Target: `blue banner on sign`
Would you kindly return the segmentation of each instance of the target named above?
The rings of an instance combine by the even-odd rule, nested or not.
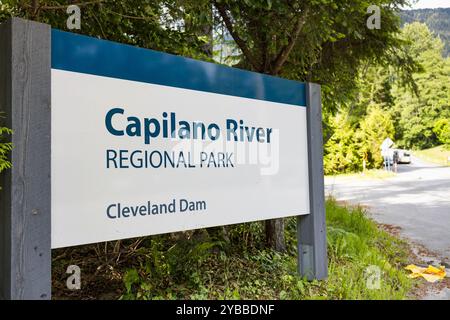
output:
[[[182,57],[174,55],[76,34],[52,29],[52,68],[69,71],[142,82],[213,93],[268,101],[300,106],[306,106],[306,85],[303,83],[239,69]]]

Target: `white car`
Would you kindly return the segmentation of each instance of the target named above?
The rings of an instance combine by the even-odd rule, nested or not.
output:
[[[403,150],[399,150],[399,163],[406,164],[410,164],[411,162],[411,155],[409,151]]]

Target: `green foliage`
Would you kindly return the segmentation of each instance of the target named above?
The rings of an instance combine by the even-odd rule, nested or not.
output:
[[[450,120],[448,119],[439,119],[435,124],[433,130],[433,131],[436,135],[441,143],[445,145],[449,148],[450,148]]]
[[[369,65],[375,65],[392,66],[397,69],[405,83],[413,87],[411,73],[418,68],[412,57],[402,50],[404,43],[398,36],[400,29],[399,20],[397,16],[397,7],[403,5],[404,1],[378,1],[369,3],[380,6],[383,26],[380,30],[369,30],[364,23],[368,17],[366,11],[369,4],[365,1],[339,2],[329,1],[336,5],[340,12],[333,12],[333,22],[330,28],[342,36],[323,44],[318,56],[311,66],[311,74],[305,78],[298,79],[322,83],[323,101],[325,112],[333,112],[352,105],[354,100],[359,96],[358,84],[359,78],[359,73]],[[313,27],[310,32],[315,34],[317,30]]]
[[[211,60],[208,45],[210,34],[210,10],[207,1],[197,0],[130,0],[126,1],[105,0],[101,1],[82,1],[80,5],[82,17],[81,31],[74,30],[72,31],[100,38],[195,58],[206,60]],[[1,6],[0,22],[10,16],[15,16],[47,23],[55,28],[66,30],[66,23],[68,16],[66,9],[69,4],[67,0],[42,0],[34,2],[19,0],[8,0]]]
[[[11,168],[12,165],[8,158],[8,154],[12,149],[12,143],[10,142],[6,142],[6,136],[11,135],[13,131],[9,129],[0,125],[0,172],[1,172],[7,169]]]
[[[331,118],[330,123],[330,127],[333,132],[330,138],[325,145],[324,162],[324,168],[325,174],[341,173],[358,170],[362,164],[362,160],[357,152],[356,139],[355,131],[348,121],[348,114],[342,113],[338,113],[336,116]]]
[[[0,1],[0,22],[4,21],[5,20],[13,15],[13,8],[9,2],[5,1]]]

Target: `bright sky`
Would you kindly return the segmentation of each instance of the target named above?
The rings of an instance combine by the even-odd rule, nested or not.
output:
[[[450,0],[419,0],[417,3],[412,6],[412,9],[432,8],[437,8],[441,7],[446,8],[450,7]]]

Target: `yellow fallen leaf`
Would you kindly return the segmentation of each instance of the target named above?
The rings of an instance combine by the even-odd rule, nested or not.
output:
[[[413,272],[407,277],[414,278],[422,277],[427,281],[433,283],[439,280],[440,280],[444,279],[446,275],[445,268],[444,266],[440,266],[439,268],[429,265],[427,268],[421,267],[412,264],[405,267],[405,269]]]
[[[431,283],[433,283],[437,281],[442,279],[443,278],[438,275],[432,275],[424,273],[423,275],[422,273],[422,277],[426,280]]]

